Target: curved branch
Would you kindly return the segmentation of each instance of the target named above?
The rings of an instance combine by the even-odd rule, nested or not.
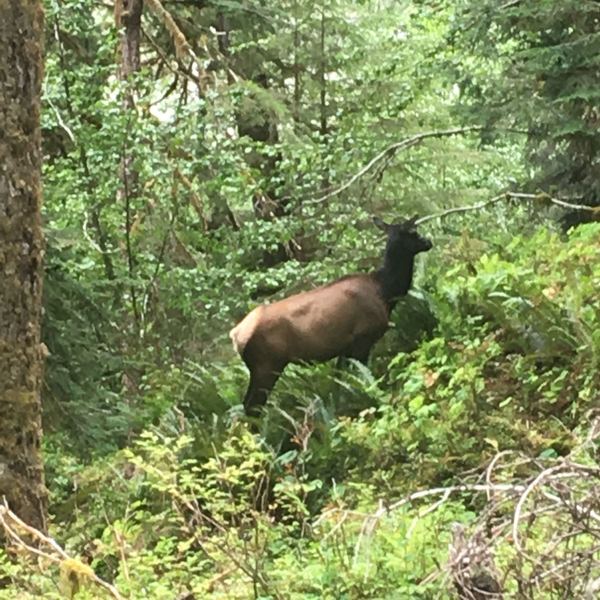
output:
[[[425,216],[415,221],[415,225],[420,225],[434,219],[441,219],[447,216],[456,213],[460,213],[475,210],[480,210],[501,201],[514,199],[519,200],[534,200],[548,202],[567,209],[574,210],[588,211],[593,213],[600,212],[600,207],[572,203],[562,199],[555,198],[544,192],[536,194],[511,192],[506,192],[485,201],[471,205],[451,208],[434,214]]]
[[[384,158],[393,156],[397,152],[419,144],[425,139],[446,137],[460,134],[484,130],[483,126],[468,126],[470,127],[457,128],[446,130],[423,132],[395,143],[389,146],[379,153],[346,182],[323,196],[307,201],[310,204],[323,202],[343,192],[368,172]]]
[[[507,194],[503,193],[489,200],[472,205],[451,208],[435,214],[427,215],[416,220],[415,223],[417,226],[434,219],[441,219],[451,214],[470,211],[473,210],[479,210],[508,198]]]
[[[568,201],[553,197],[545,192],[542,192],[537,194],[523,193],[508,193],[508,196],[515,199],[525,199],[547,201],[567,209],[576,210],[581,210],[593,212],[600,212],[600,207],[572,203]]]

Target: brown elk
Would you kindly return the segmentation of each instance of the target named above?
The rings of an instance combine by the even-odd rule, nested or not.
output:
[[[373,345],[382,337],[388,328],[389,316],[399,297],[407,294],[412,281],[415,255],[431,249],[433,243],[416,232],[415,217],[397,224],[388,224],[374,217],[375,224],[387,234],[387,243],[382,267],[373,273],[349,275],[327,285],[291,296],[280,301],[259,306],[250,312],[230,333],[235,350],[240,354],[250,372],[250,380],[244,401],[244,408],[247,414],[256,414],[288,363],[326,361],[335,357],[349,357],[366,363]]]

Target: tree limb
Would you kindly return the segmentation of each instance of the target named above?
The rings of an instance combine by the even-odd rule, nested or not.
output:
[[[193,72],[189,72],[184,66],[176,52],[177,70],[172,66],[168,58],[154,38],[148,33],[146,29],[142,27],[142,34],[158,54],[163,63],[175,76],[182,75],[189,79],[193,83],[199,87],[200,87],[200,82],[197,76]],[[161,100],[167,96],[165,95]]]
[[[386,158],[392,156],[397,152],[419,144],[425,139],[446,137],[455,135],[484,130],[483,126],[469,126],[471,127],[457,128],[446,130],[423,132],[395,143],[389,146],[379,153],[346,182],[323,196],[307,201],[311,204],[321,203],[343,192],[368,172],[381,161]]]
[[[514,199],[519,200],[536,200],[551,203],[566,209],[587,211],[592,212],[600,212],[600,207],[596,207],[568,202],[559,198],[555,198],[544,192],[536,194],[511,192],[506,192],[490,199],[476,204],[452,208],[433,214],[424,216],[416,221],[414,225],[420,225],[434,219],[441,219],[451,214],[465,212],[473,210],[480,210],[501,201]]]
[[[499,7],[499,10],[504,10],[512,7],[517,5],[522,1],[520,0],[509,0],[509,1]]]
[[[166,10],[159,0],[146,0],[147,4],[156,17],[160,19],[172,38],[175,50],[175,55],[182,66],[186,57],[190,57],[198,70],[198,76],[187,73],[188,77],[194,81],[198,87],[198,93],[202,96],[201,79],[205,72],[200,60],[194,51],[191,45],[177,24],[170,12]]]

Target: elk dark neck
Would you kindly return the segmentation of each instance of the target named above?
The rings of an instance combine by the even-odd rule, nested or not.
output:
[[[383,267],[376,271],[374,276],[381,288],[381,294],[390,311],[393,309],[399,297],[406,295],[411,286],[413,275],[415,255],[408,255],[400,262],[392,262],[386,258]]]

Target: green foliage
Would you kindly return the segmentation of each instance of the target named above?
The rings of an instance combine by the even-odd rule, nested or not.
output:
[[[386,480],[396,471],[400,480],[408,471],[411,480],[434,481],[479,464],[483,457],[502,448],[516,448],[537,455],[550,449],[562,455],[571,445],[570,432],[592,406],[598,391],[597,363],[600,348],[598,334],[600,315],[594,291],[600,283],[600,272],[597,266],[599,230],[597,225],[582,226],[565,241],[543,229],[526,241],[515,240],[498,253],[481,255],[475,262],[468,261],[468,238],[464,237],[454,252],[455,265],[440,273],[431,268],[430,276],[437,279],[438,293],[434,295],[439,336],[421,344],[411,355],[399,354],[386,366],[386,386],[391,393],[377,409],[364,412],[359,420],[343,422],[341,433],[356,453],[357,443],[362,457],[359,477],[372,470],[384,470]]]
[[[234,3],[197,12],[192,6],[170,7],[197,55],[224,53],[223,47],[204,33],[216,26],[228,30],[228,72],[219,58],[206,73],[206,84],[198,94],[187,77],[174,77],[150,38],[169,53],[173,45],[160,24],[146,10],[144,47],[150,57],[130,85],[136,97],[136,111],[123,111],[124,85],[115,78],[114,50],[119,38],[108,10],[77,1],[58,3],[48,0],[48,57],[46,67],[44,126],[45,214],[49,241],[45,341],[50,350],[48,431],[63,431],[81,455],[107,452],[168,412],[174,398],[160,396],[147,382],[168,378],[162,371],[182,370],[186,358],[197,364],[226,357],[226,331],[235,320],[260,301],[324,282],[347,272],[368,267],[379,241],[367,224],[373,212],[399,214],[451,204],[501,188],[518,170],[519,147],[512,142],[500,143],[496,152],[480,149],[472,137],[437,140],[381,164],[352,188],[325,203],[314,202],[329,185],[346,180],[386,146],[415,131],[452,126],[453,91],[433,59],[448,28],[449,13],[384,6],[376,11],[357,3],[349,14],[343,2],[326,3],[321,16],[310,3],[279,4],[248,9]],[[131,154],[138,181],[125,211],[119,177],[123,154]],[[278,219],[258,218],[252,202],[262,195],[282,204]],[[288,247],[286,259],[266,270],[264,257]],[[270,137],[231,134],[269,126]],[[428,58],[422,67],[412,59],[418,53]],[[413,345],[416,333],[401,343],[402,347]]]
[[[524,130],[528,137],[527,153],[530,165],[535,171],[531,184],[555,194],[582,198],[593,205],[597,204],[598,190],[597,157],[600,145],[596,127],[599,83],[597,66],[600,47],[600,31],[598,27],[599,6],[593,2],[543,0],[534,5],[516,2],[503,5],[494,1],[464,1],[457,3],[453,37],[461,51],[475,46],[484,59],[467,65],[456,56],[456,75],[467,104],[471,106],[479,124],[483,118],[490,124],[499,124]],[[586,215],[573,215],[578,219]]]
[[[148,404],[167,403],[166,395],[179,389],[178,406],[164,412],[158,427],[138,437],[129,449],[84,468],[64,456],[60,444],[49,447],[58,538],[75,557],[89,552],[93,569],[130,597],[162,598],[185,593],[221,598],[377,598],[451,596],[442,581],[431,576],[446,559],[452,522],[471,523],[479,506],[467,495],[429,510],[407,503],[387,514],[384,506],[418,488],[452,484],[502,451],[515,450],[545,462],[559,459],[580,442],[579,425],[597,398],[598,322],[600,316],[594,293],[600,283],[598,225],[586,225],[563,238],[542,228],[528,238],[495,237],[498,243],[490,252],[473,253],[477,240],[465,233],[448,248],[448,263],[430,266],[419,281],[438,321],[417,347],[395,355],[381,348],[371,371],[355,363],[340,371],[331,365],[290,369],[277,386],[261,424],[262,435],[250,433],[235,404],[246,381],[237,361],[202,367],[193,363],[144,381]],[[0,568],[14,586],[50,592],[59,571],[49,571],[26,582],[27,565],[4,562]],[[542,546],[556,533],[554,521],[538,520],[535,531]],[[514,550],[508,543],[499,549],[498,566],[514,561]]]
[[[251,308],[352,272],[374,269],[383,243],[370,218],[424,214],[488,199],[507,188],[530,187],[589,200],[596,197],[597,11],[593,3],[519,2],[341,2],[238,2],[165,4],[200,61],[190,64],[175,55],[172,36],[149,6],[143,8],[142,69],[127,84],[119,80],[115,63],[120,35],[108,6],[80,0],[47,1],[43,133],[47,250],[44,335],[48,350],[44,417],[47,478],[51,493],[52,534],[69,554],[131,598],[312,598],[377,599],[452,597],[450,586],[434,574],[446,560],[452,522],[472,523],[482,506],[478,498],[461,494],[431,510],[411,501],[388,513],[385,508],[414,490],[459,482],[465,473],[477,473],[500,451],[513,450],[541,460],[561,460],[586,433],[581,423],[598,398],[600,349],[598,224],[580,227],[563,237],[552,231],[546,206],[511,202],[426,223],[435,249],[419,259],[412,292],[398,303],[389,332],[377,346],[369,368],[358,363],[288,367],[258,422],[248,423],[240,407],[248,372],[230,347],[227,331]],[[82,576],[78,592],[58,564],[38,572],[32,562],[1,552],[0,598],[97,598],[101,592]],[[460,127],[465,120],[490,127],[482,132],[428,139],[393,155],[385,148],[416,133]],[[120,167],[129,155],[137,184],[125,203]],[[540,546],[554,531],[551,522],[538,522]],[[515,557],[508,540],[498,554],[503,565]],[[136,110],[125,110],[126,91],[134,93]],[[352,180],[379,153],[383,158]]]
[[[594,292],[600,282],[598,225],[587,225],[564,239],[543,229],[526,239],[497,233],[494,250],[473,255],[475,240],[466,234],[446,250],[445,264],[430,264],[420,282],[438,321],[418,347],[393,356],[381,349],[372,373],[358,364],[341,371],[330,365],[292,369],[280,381],[262,423],[262,435],[251,434],[234,407],[246,379],[238,363],[204,366],[195,363],[145,379],[144,390],[147,404],[166,404],[169,391],[178,393],[178,409],[164,412],[158,427],[140,436],[129,449],[85,467],[65,458],[61,444],[47,446],[53,471],[51,481],[58,528],[55,535],[73,556],[88,555],[93,570],[130,597],[162,598],[188,593],[226,598],[377,598],[451,596],[442,583],[431,576],[445,560],[452,522],[470,523],[477,511],[468,495],[430,511],[408,504],[388,514],[376,508],[418,488],[453,483],[461,473],[473,471],[501,450],[515,449],[546,462],[569,452],[579,438],[577,427],[597,397],[598,313]],[[58,569],[30,577],[30,566],[3,561],[0,568],[13,589],[35,590],[53,598]],[[536,522],[540,544],[554,533],[554,522]],[[501,547],[498,565],[511,562],[511,545]],[[78,597],[93,593],[86,583]]]

